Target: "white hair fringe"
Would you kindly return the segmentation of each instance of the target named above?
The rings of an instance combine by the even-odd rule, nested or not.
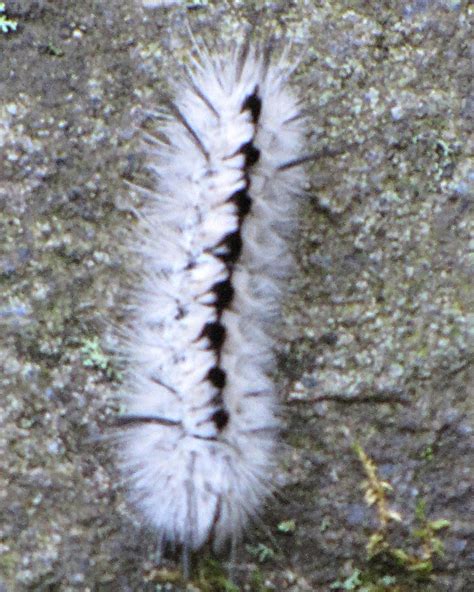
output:
[[[292,71],[286,50],[278,56],[268,47],[251,47],[248,42],[214,54],[200,47],[174,91],[175,98],[162,115],[157,135],[147,136],[149,165],[157,183],[153,191],[145,190],[151,206],[144,212],[135,237],[142,260],[142,283],[136,291],[134,312],[126,347],[129,369],[126,384],[126,413],[120,417],[120,460],[136,504],[158,534],[159,542],[183,547],[185,555],[209,543],[218,551],[229,541],[236,544],[249,520],[256,516],[273,487],[271,481],[279,429],[278,402],[271,376],[274,365],[275,330],[282,293],[293,262],[287,248],[297,220],[298,196],[302,196],[305,176],[301,165],[306,123],[298,99],[287,83]]]

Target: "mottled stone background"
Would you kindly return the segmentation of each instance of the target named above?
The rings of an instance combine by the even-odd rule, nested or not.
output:
[[[243,22],[258,22],[258,29],[293,39],[295,55],[303,57],[295,81],[310,108],[309,146],[316,151],[326,147],[340,151],[339,156],[323,157],[310,166],[309,200],[303,207],[302,228],[293,245],[298,262],[281,333],[278,378],[286,404],[278,495],[240,550],[233,589],[223,575],[210,574],[208,561],[188,590],[317,591],[339,590],[408,592],[413,590],[467,592],[474,589],[473,401],[469,370],[472,353],[473,188],[472,4],[466,0],[353,0],[274,2],[161,2],[162,6],[146,12],[138,1],[8,0],[5,9],[18,24],[17,32],[0,33],[0,591],[181,591],[173,561],[158,569],[153,562],[153,540],[127,506],[109,445],[99,438],[116,408],[111,396],[120,387],[120,365],[109,353],[114,344],[110,323],[120,324],[126,302],[125,285],[134,262],[124,245],[136,220],[132,209],[140,204],[123,182],[139,178],[142,164],[134,128],[144,110],[153,104],[191,45],[185,24],[187,18],[197,36],[227,40],[242,36]],[[380,530],[377,509],[364,501],[364,470],[351,445],[357,440],[374,462],[380,476],[394,487],[387,504],[402,517],[384,532],[389,547],[422,556],[415,509],[425,508],[422,523],[445,518],[451,525],[435,533],[444,546],[444,556],[435,555],[426,580],[417,583],[415,573],[380,557],[368,562],[366,544]]]

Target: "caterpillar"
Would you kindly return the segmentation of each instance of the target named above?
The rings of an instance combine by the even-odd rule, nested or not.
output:
[[[126,411],[118,420],[122,427],[120,457],[135,503],[156,531],[159,543],[182,547],[185,555],[209,543],[217,550],[240,539],[247,523],[258,513],[272,489],[271,481],[279,429],[278,401],[271,375],[274,364],[274,341],[282,293],[292,262],[288,247],[297,220],[298,196],[302,195],[306,177],[302,171],[305,122],[299,100],[289,86],[292,69],[288,63],[288,50],[277,59],[271,45],[254,47],[248,42],[214,54],[199,45],[173,90],[174,99],[168,103],[157,132],[145,136],[149,166],[154,178],[154,190],[143,189],[149,202],[135,236],[142,263],[140,290],[136,291],[134,311],[127,345],[128,367]]]

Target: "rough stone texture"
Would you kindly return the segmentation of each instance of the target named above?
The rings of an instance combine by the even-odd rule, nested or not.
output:
[[[456,0],[263,2],[171,2],[151,11],[129,2],[14,0],[5,3],[9,17],[18,20],[18,31],[0,35],[0,591],[179,590],[172,561],[167,572],[153,566],[153,540],[127,506],[109,445],[99,438],[115,409],[110,393],[119,386],[119,370],[105,352],[114,345],[106,322],[120,323],[125,299],[124,285],[133,260],[123,245],[134,222],[133,205],[123,180],[136,178],[141,164],[133,125],[138,113],[160,101],[157,94],[191,44],[184,25],[187,17],[197,36],[231,38],[242,34],[241,23],[257,20],[259,28],[292,38],[303,58],[296,79],[312,112],[309,145],[340,150],[338,156],[322,157],[310,167],[309,201],[303,206],[302,231],[293,244],[299,265],[285,311],[278,377],[287,403],[284,410],[287,422],[279,480],[281,492],[264,517],[265,528],[250,532],[246,542],[274,550],[274,558],[259,566],[254,553],[241,549],[236,577],[242,590],[327,591],[336,579],[355,590],[423,590],[465,592],[474,588],[473,402],[469,363],[472,359],[472,276],[474,167],[472,157],[472,4]],[[367,562],[366,543],[379,526],[376,509],[364,502],[364,472],[350,445],[357,440],[393,487],[388,504],[403,517],[392,544],[417,551],[415,509],[424,500],[428,519],[448,518],[452,525],[439,533],[446,555],[435,558],[430,580],[417,584],[411,574]],[[356,568],[373,587],[346,584]],[[280,533],[277,524],[294,519],[295,532]],[[225,590],[201,581],[192,590]]]

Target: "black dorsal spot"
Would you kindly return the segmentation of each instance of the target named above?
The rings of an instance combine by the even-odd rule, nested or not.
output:
[[[259,158],[260,154],[259,149],[254,146],[252,141],[248,141],[240,146],[239,152],[245,156],[245,167],[247,168],[251,166],[257,162]]]
[[[210,322],[206,323],[199,338],[207,337],[209,341],[212,349],[220,350],[224,341],[226,331],[224,326],[220,322],[216,321],[217,322]]]
[[[212,287],[212,291],[215,295],[215,302],[214,304],[218,313],[222,312],[223,309],[229,306],[233,298],[234,293],[234,289],[229,278],[223,281],[215,283]]]
[[[236,204],[238,212],[238,216],[241,221],[249,212],[251,208],[252,200],[249,195],[246,189],[242,189],[233,193],[229,200]]]
[[[176,319],[174,320],[180,320],[186,316],[186,314],[187,314],[185,310],[182,306],[178,306],[177,309],[177,311],[174,318]]]
[[[257,125],[260,115],[262,106],[262,102],[258,94],[258,84],[254,90],[252,94],[248,95],[244,101],[241,111],[249,110],[251,114],[253,123]]]
[[[216,388],[223,389],[226,383],[226,373],[220,367],[214,366],[208,371],[207,378]]]
[[[218,246],[218,250],[215,255],[220,258],[223,262],[228,263],[235,263],[238,259],[241,253],[242,247],[242,240],[240,234],[240,229],[225,236],[224,238]]]
[[[211,419],[219,431],[222,431],[226,426],[229,420],[229,415],[227,411],[223,408],[219,408],[219,409],[215,411],[211,417]]]

